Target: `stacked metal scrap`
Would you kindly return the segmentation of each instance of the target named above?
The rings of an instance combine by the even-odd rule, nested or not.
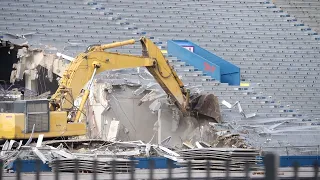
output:
[[[187,167],[189,160],[192,164],[192,169],[206,169],[206,162],[209,161],[211,170],[226,170],[226,163],[228,160],[230,167],[229,165],[231,171],[242,171],[245,167],[245,163],[248,163],[251,168],[257,168],[256,163],[260,161],[255,158],[259,155],[259,151],[255,149],[228,148],[198,148],[194,149],[190,149],[178,151],[180,155],[178,159],[178,165],[183,167]]]
[[[0,155],[0,158],[3,162],[5,167],[18,158],[25,156],[23,155],[25,154],[32,151],[37,151],[37,148],[31,149],[31,147],[29,145],[31,141],[27,140],[29,141],[24,145],[22,145],[22,141],[18,142],[13,140],[8,141],[7,139],[2,146],[2,147]],[[32,156],[28,156],[26,157],[30,157]]]
[[[215,147],[237,147],[248,148],[239,134],[233,133],[229,127],[221,124],[214,124],[206,122],[196,129],[190,133],[190,141],[182,144],[188,149],[175,152],[175,149],[169,147],[171,137],[169,137],[160,144],[151,144],[152,138],[148,144],[141,141],[130,141],[126,142],[116,141],[111,142],[94,139],[78,140],[80,139],[50,141],[42,142],[42,138],[38,138],[38,141],[36,145],[31,144],[32,139],[31,136],[26,144],[22,146],[22,140],[20,143],[12,140],[6,142],[3,146],[1,154],[1,159],[5,160],[5,166],[18,158],[23,159],[40,159],[44,164],[48,164],[54,169],[59,161],[59,170],[68,172],[76,170],[76,165],[74,161],[78,159],[78,171],[92,172],[93,168],[93,161],[97,161],[96,172],[110,172],[112,167],[111,165],[112,159],[118,162],[114,170],[117,172],[128,172],[131,170],[129,157],[144,157],[161,156],[178,162],[182,166],[186,166],[186,161],[192,160],[195,169],[203,169],[206,165],[205,160],[211,160],[211,169],[218,170],[225,170],[225,161],[230,161],[230,170],[243,170],[245,161],[253,165],[257,162],[256,158],[259,154],[258,150],[250,149],[241,149],[235,148],[231,149],[219,148]]]
[[[67,146],[70,151],[80,149],[82,148],[89,149],[95,148],[110,144],[111,142],[100,139],[69,139],[67,140],[53,140],[45,141],[41,144],[54,147],[63,146]]]
[[[92,159],[94,158],[88,158],[84,159],[77,159],[78,161],[77,166],[75,163],[75,159],[68,159],[56,160],[49,164],[55,172],[56,168],[57,170],[56,166],[60,172],[73,172],[77,169],[80,172],[93,172],[94,170],[98,173],[110,172],[131,172],[132,168],[131,167],[131,160],[123,159],[118,159],[100,158],[96,160]],[[114,167],[113,166],[112,168],[112,163],[114,160]],[[96,161],[96,166],[94,166],[94,165],[95,160]]]
[[[78,159],[79,165],[79,171],[85,171],[90,172],[94,169],[93,164],[94,160],[97,160],[97,166],[96,168],[97,172],[111,172],[111,164],[112,160],[117,160],[115,171],[118,172],[129,172],[131,168],[130,167],[130,160],[121,158],[116,158],[118,159],[96,157],[96,154],[89,154],[88,150],[86,150],[86,153],[73,153],[66,149],[65,150],[61,144],[57,148],[50,146],[46,145],[41,147],[37,146],[32,146],[28,144],[21,146],[21,142],[17,147],[18,148],[13,148],[13,145],[18,143],[12,140],[6,142],[3,146],[0,159],[4,160],[4,166],[5,168],[12,162],[18,159],[25,160],[29,160],[40,159],[44,164],[48,164],[54,169],[57,161],[60,161],[59,168],[60,171],[73,171],[76,167],[74,161]],[[114,155],[108,156],[110,157]]]
[[[75,171],[76,167],[74,159],[79,159],[78,170],[81,171],[88,172],[92,172],[94,160],[97,160],[97,167],[96,169],[98,173],[107,172],[111,172],[112,168],[112,161],[115,160],[116,161],[115,172],[131,172],[130,157],[143,157],[160,156],[168,158],[176,161],[178,156],[180,155],[162,145],[156,145],[148,143],[144,143],[141,141],[137,141],[121,142],[120,141],[116,142],[102,143],[99,148],[95,147],[82,148],[77,150],[73,150],[72,155],[77,158],[68,158],[55,160],[48,164],[54,169],[59,162],[58,166],[60,171],[69,172]],[[68,143],[78,143],[77,146],[81,147],[79,143],[83,143],[86,141],[65,141]],[[53,142],[56,144],[58,142]],[[91,143],[93,142],[91,139]]]
[[[19,146],[21,147],[15,149],[11,148],[8,150],[0,152],[2,153],[1,159],[4,161],[4,167],[5,167],[14,161],[18,159],[25,160],[30,160],[39,159],[45,164],[49,163],[58,158],[74,158],[76,157],[65,149],[60,149],[49,146],[41,147],[28,146],[24,145],[25,146]]]
[[[114,159],[117,163],[115,168],[115,172],[128,172],[131,170],[130,161],[131,163],[130,157],[149,157],[156,156],[154,157],[162,156],[176,161],[179,155],[165,146],[167,141],[163,141],[163,145],[156,145],[139,141],[122,142],[118,141],[114,142],[108,142],[101,140],[96,140],[92,139],[86,140],[77,140],[61,140],[42,142],[42,140],[35,144],[30,144],[31,140],[24,145],[22,145],[22,141],[19,143],[14,140],[8,141],[3,145],[0,158],[5,161],[5,167],[17,159],[26,160],[31,160],[40,159],[45,164],[47,164],[54,169],[58,161],[59,163],[59,170],[67,172],[74,171],[76,168],[75,160],[79,161],[78,168],[79,171],[92,172],[93,168],[93,162],[97,160],[97,172],[111,172],[111,163]]]

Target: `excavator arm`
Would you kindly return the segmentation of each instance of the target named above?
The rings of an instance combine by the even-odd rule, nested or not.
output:
[[[57,91],[51,98],[50,105],[50,110],[60,110],[62,111],[69,110],[73,107],[73,103],[75,99],[81,92],[84,93],[80,106],[74,119],[74,121],[78,121],[89,94],[89,90],[92,83],[93,76],[107,70],[141,67],[146,67],[170,98],[181,111],[186,116],[190,115],[189,94],[182,82],[178,77],[174,69],[170,66],[168,61],[164,57],[159,48],[150,40],[144,37],[139,40],[142,45],[142,55],[140,56],[123,54],[103,51],[106,49],[122,46],[135,43],[135,40],[131,40],[120,42],[103,45],[89,47],[87,51],[84,53],[79,54],[64,73]],[[83,92],[83,88],[89,81],[89,85]]]

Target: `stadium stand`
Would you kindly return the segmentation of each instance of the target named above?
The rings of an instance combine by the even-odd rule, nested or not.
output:
[[[90,44],[105,43],[133,38],[137,39],[141,36],[146,36],[154,40],[161,49],[166,49],[166,42],[173,39],[186,40],[193,42],[241,68],[241,80],[250,86],[229,86],[223,83],[216,82],[195,67],[189,66],[184,62],[174,57],[167,57],[182,78],[185,84],[191,86],[198,85],[202,86],[202,90],[215,93],[220,99],[233,103],[240,101],[243,109],[249,113],[255,112],[259,118],[274,118],[291,117],[298,118],[300,123],[293,123],[299,126],[308,125],[319,122],[320,109],[319,102],[319,79],[320,37],[314,30],[320,25],[309,21],[305,21],[301,13],[295,18],[282,10],[295,14],[295,11],[286,10],[284,4],[285,0],[279,0],[274,3],[267,0],[169,0],[127,0],[123,1],[113,0],[79,1],[73,0],[65,1],[27,0],[2,0],[0,18],[0,36],[9,40],[22,42],[27,41],[21,38],[17,39],[8,34],[22,34],[32,32],[38,32],[27,40],[30,45],[44,49],[49,52],[54,52],[58,51],[72,56],[82,51]],[[253,143],[264,146],[295,145],[313,145],[320,136],[319,132],[312,132],[308,135],[300,133],[271,137],[278,140],[267,143],[264,137],[255,137]],[[221,105],[227,119],[236,120],[241,118],[245,120],[241,115]],[[116,49],[119,52],[140,54],[139,44]],[[303,6],[311,10],[306,14],[311,17],[319,14],[308,7],[311,0]],[[310,25],[305,27],[304,23]],[[300,22],[300,18],[305,22]]]
[[[320,8],[320,1],[316,0],[275,0],[274,3],[276,5],[285,11],[289,14],[295,17],[300,20],[311,28],[318,33],[320,32],[320,12],[319,14]]]

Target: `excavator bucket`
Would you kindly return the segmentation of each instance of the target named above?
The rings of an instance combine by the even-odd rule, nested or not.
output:
[[[200,115],[214,119],[217,123],[221,123],[222,121],[219,103],[218,98],[212,94],[205,94],[201,95],[197,95],[196,97],[191,97],[191,106],[193,111]]]

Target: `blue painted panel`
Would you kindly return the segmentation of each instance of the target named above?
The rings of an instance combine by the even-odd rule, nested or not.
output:
[[[227,83],[230,85],[240,85],[240,68],[210,52],[191,42],[186,40],[173,40],[168,42],[168,53],[175,56],[193,66],[201,70],[208,75],[219,81],[223,83]],[[187,50],[184,50],[183,46],[193,46],[193,53]]]
[[[221,82],[225,83],[229,83],[229,85],[234,85],[239,86],[240,84],[240,73],[232,73],[228,74],[221,74]]]
[[[193,43],[189,41],[185,40],[172,40],[173,42],[181,46],[193,46]]]
[[[208,60],[220,66],[221,76],[221,82],[226,82],[230,84],[231,85],[240,85],[240,68],[225,60],[206,50],[196,45],[195,46],[194,53],[195,53]]]
[[[294,162],[298,162],[299,166],[313,166],[314,162],[316,162],[317,161],[319,165],[320,163],[320,156],[281,156],[280,159],[280,167],[292,167]]]
[[[180,46],[190,46],[190,43],[186,42],[185,41],[178,44],[173,41],[168,41],[167,45],[168,49],[168,54],[172,55],[184,61],[188,64],[193,66],[198,69],[202,71],[213,78],[219,81],[221,81],[220,71],[220,67],[217,65],[213,63],[194,53],[193,53],[186,49]],[[214,71],[211,70],[215,69],[214,70]]]
[[[220,66],[221,70],[221,74],[223,74],[234,73],[239,72],[240,68],[225,60],[208,51],[193,43],[188,41],[186,42],[180,40],[180,41],[173,40],[173,41],[181,46],[193,46],[194,48],[194,53],[219,66]]]
[[[320,163],[320,156],[280,156],[280,162],[279,166],[282,167],[293,167],[293,165],[296,161],[298,163],[300,167],[314,166],[312,165],[316,162],[318,162],[319,165]],[[263,162],[258,163],[262,165],[263,165]],[[262,159],[264,158],[262,157],[261,157]]]
[[[169,159],[162,157],[152,157],[148,158],[138,157],[133,157],[130,159],[134,160],[138,161],[138,162],[135,167],[137,168],[144,169],[149,169],[149,161],[152,160],[154,161],[155,169],[167,169],[168,167],[168,162],[171,161],[173,165],[173,168],[178,168],[178,167],[175,163],[175,162],[170,159]]]
[[[35,172],[36,170],[36,160],[20,160],[22,161],[22,165],[21,172]],[[41,161],[40,171],[43,172],[50,172],[51,170],[51,166],[50,168],[48,164],[42,164],[42,162]],[[15,172],[16,172],[17,166],[17,161],[14,161],[8,165],[8,169],[10,169],[14,171]]]
[[[221,70],[221,74],[236,73],[240,71],[240,68],[227,61],[204,49],[197,46],[195,49],[195,53],[200,55],[202,57],[220,66]]]

